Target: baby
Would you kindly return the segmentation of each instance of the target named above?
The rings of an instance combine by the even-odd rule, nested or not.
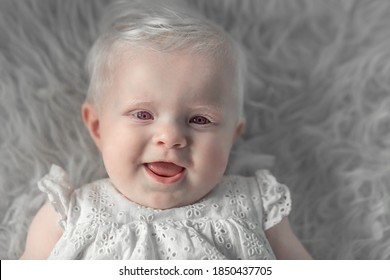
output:
[[[89,133],[101,153],[108,177],[78,188],[73,187],[62,169],[56,165],[39,183],[39,188],[48,194],[50,202],[42,207],[31,224],[24,253],[22,259],[272,259],[309,259],[309,255],[291,230],[287,217],[291,207],[290,195],[286,186],[279,184],[269,172],[260,169],[254,177],[224,176],[232,146],[244,131],[243,102],[244,58],[237,44],[220,28],[186,8],[143,1],[116,4],[106,18],[106,27],[90,51],[88,62],[90,85],[87,98],[82,107],[82,116]]]

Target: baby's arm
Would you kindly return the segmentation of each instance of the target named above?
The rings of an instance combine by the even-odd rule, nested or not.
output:
[[[312,258],[303,246],[294,233],[290,225],[287,217],[284,217],[281,222],[270,228],[265,232],[268,240],[274,252],[277,259],[312,259]]]
[[[32,222],[30,226],[27,238],[25,251],[20,259],[47,259],[49,256],[56,243],[62,235],[63,231],[58,225],[59,216],[53,208],[48,202],[39,210]]]

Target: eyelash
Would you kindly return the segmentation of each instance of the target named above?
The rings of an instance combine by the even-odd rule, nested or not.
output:
[[[189,123],[193,123],[197,125],[203,126],[213,124],[213,122],[207,117],[199,115],[197,115],[190,118]],[[152,114],[146,111],[138,111],[131,114],[133,116],[137,119],[141,121],[155,120]]]

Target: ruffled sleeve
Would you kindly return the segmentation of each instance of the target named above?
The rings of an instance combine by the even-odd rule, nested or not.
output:
[[[50,170],[48,174],[43,177],[38,183],[38,187],[42,192],[46,193],[50,202],[53,206],[60,216],[59,225],[65,229],[71,194],[73,193],[74,187],[70,184],[68,176],[64,170],[60,166],[52,165]]]
[[[259,186],[262,199],[264,214],[263,218],[263,222],[264,230],[268,229],[279,223],[282,219],[290,213],[291,209],[291,200],[290,193],[288,187],[282,184],[278,183],[273,175],[271,175],[269,171],[261,170],[256,173],[256,179]]]

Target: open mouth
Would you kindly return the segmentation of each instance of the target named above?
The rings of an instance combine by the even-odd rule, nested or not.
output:
[[[151,162],[153,163],[148,163],[144,164],[144,167],[147,173],[158,182],[164,184],[172,184],[178,182],[183,176],[185,172],[185,168],[169,162]]]

